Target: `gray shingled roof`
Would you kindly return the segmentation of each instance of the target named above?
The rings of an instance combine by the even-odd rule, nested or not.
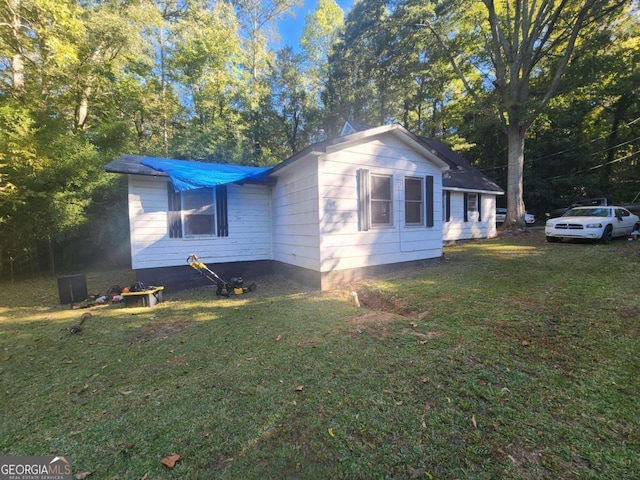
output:
[[[136,155],[124,154],[104,166],[105,172],[114,173],[131,174],[146,175],[168,177],[168,174],[159,171],[143,165],[141,162],[145,157]]]
[[[441,141],[422,137],[418,137],[419,141],[428,148],[435,152],[438,156],[450,165],[451,169],[443,174],[443,188],[451,188],[488,191],[503,194],[503,189],[470,164],[465,158],[451,149],[448,145]]]

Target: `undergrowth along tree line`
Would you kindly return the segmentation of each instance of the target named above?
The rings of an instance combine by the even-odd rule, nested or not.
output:
[[[319,0],[315,11],[306,14],[300,45],[280,47],[276,39],[278,21],[295,12],[299,0],[258,1],[168,0],[89,1],[69,0],[0,0],[0,278],[50,271],[56,272],[102,262],[128,262],[126,180],[103,172],[104,164],[123,153],[252,165],[275,164],[317,140],[337,135],[345,119],[376,125],[398,121],[415,133],[446,141],[504,188],[508,188],[508,143],[505,129],[517,115],[536,115],[522,134],[522,199],[528,210],[538,214],[582,196],[608,196],[614,201],[633,201],[640,191],[640,172],[638,166],[640,58],[638,1],[572,0],[556,11],[538,12],[529,20],[550,25],[570,24],[578,13],[585,13],[554,94],[541,104],[561,60],[554,48],[566,41],[560,28],[552,46],[505,72],[511,77],[498,76],[491,34],[475,26],[492,25],[508,59],[509,45],[525,49],[526,25],[508,20],[517,17],[516,2],[464,1],[360,0],[346,12],[332,0]],[[526,89],[527,96],[508,96],[509,87]],[[529,74],[526,85],[515,81]]]

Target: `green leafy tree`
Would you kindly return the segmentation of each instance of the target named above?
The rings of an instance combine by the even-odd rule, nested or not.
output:
[[[269,65],[274,63],[273,52],[266,48],[271,39],[275,39],[274,25],[277,20],[291,14],[294,7],[300,6],[300,0],[232,0],[240,26],[240,31],[243,41],[244,58],[241,62],[245,92],[240,99],[243,106],[243,122],[247,129],[247,139],[246,151],[251,151],[251,156],[244,161],[253,164],[273,163],[275,159],[271,155],[267,148],[268,128],[263,119],[270,116],[269,107],[271,105],[268,79],[269,73]]]
[[[239,126],[239,112],[233,103],[242,91],[237,73],[241,55],[237,20],[229,3],[193,2],[185,15],[175,26],[175,36],[170,63],[170,76],[182,93],[186,114],[174,137],[171,149],[174,155],[187,158],[206,159],[235,163],[243,161],[237,150],[239,136],[229,131],[229,125]]]
[[[303,55],[294,53],[292,47],[285,47],[278,52],[272,73],[270,86],[272,102],[272,108],[277,128],[276,139],[285,139],[285,142],[279,142],[282,147],[286,145],[286,149],[276,147],[272,149],[273,153],[280,158],[287,158],[308,144],[308,135],[303,135],[304,123],[303,115],[308,103],[309,92],[305,88],[301,66],[303,62]]]
[[[302,50],[305,56],[306,64],[305,72],[308,80],[308,92],[319,103],[323,83],[328,74],[328,60],[333,47],[344,27],[344,12],[334,0],[319,0],[314,11],[307,14],[300,42]]]

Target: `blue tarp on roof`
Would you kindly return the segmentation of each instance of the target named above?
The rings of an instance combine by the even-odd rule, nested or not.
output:
[[[141,162],[144,165],[158,171],[168,174],[176,192],[205,188],[231,183],[240,183],[249,180],[266,183],[268,171],[273,167],[254,167],[225,164],[218,164],[178,160],[149,157],[144,157]]]

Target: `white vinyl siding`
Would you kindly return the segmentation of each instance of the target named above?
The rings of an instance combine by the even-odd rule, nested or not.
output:
[[[465,221],[465,196],[469,197],[469,192],[465,192],[456,190],[448,190],[450,210],[449,213],[449,221],[445,221],[443,228],[443,237],[444,241],[452,241],[495,237],[497,234],[494,215],[482,214],[482,218],[477,214],[473,220],[467,211],[467,221]],[[477,194],[477,198],[482,202],[478,206],[480,212],[495,212],[496,195],[483,192]]]
[[[170,238],[168,224],[168,194],[167,179],[147,176],[129,175],[129,209],[132,268],[138,269],[185,265],[187,257],[191,254],[196,254],[202,262],[209,264],[239,261],[266,260],[271,259],[271,204],[269,188],[264,185],[228,185],[228,213],[229,235],[225,237],[206,235],[178,238]]]
[[[433,207],[435,212],[440,212],[442,193],[442,171],[414,150],[391,135],[385,135],[363,143],[347,146],[343,150],[320,157],[319,163],[321,263],[322,272],[387,264],[431,258],[439,258],[442,254],[442,222],[439,215],[435,216],[432,228],[405,225],[404,178],[409,177],[420,178],[433,177]],[[382,175],[391,179],[391,224],[385,228],[360,229],[358,211],[359,199],[358,170],[367,169],[371,175]]]
[[[299,159],[292,167],[278,172],[276,185],[272,189],[273,213],[272,221],[273,227],[273,260],[309,269],[315,271],[319,271],[320,265],[319,215],[318,194],[318,180],[317,161],[315,157]]]

